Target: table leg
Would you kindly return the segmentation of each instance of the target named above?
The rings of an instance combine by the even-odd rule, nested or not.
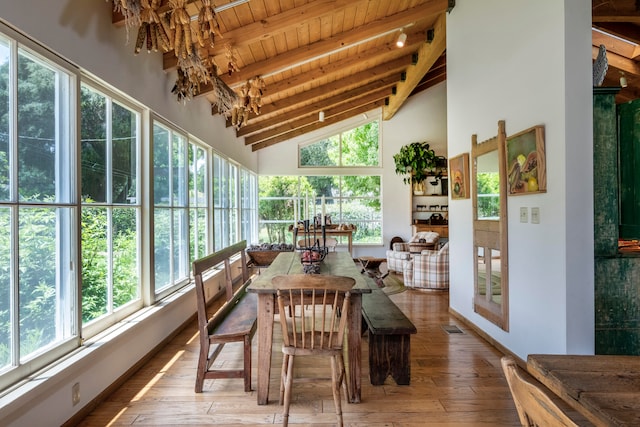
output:
[[[274,295],[270,293],[259,293],[258,302],[258,334],[257,387],[257,401],[258,405],[264,405],[268,404],[272,348],[274,305]]]
[[[362,304],[362,294],[357,293],[351,295],[351,302],[348,325],[348,369],[347,373],[348,379],[347,387],[349,392],[349,399],[350,403],[360,403],[361,399],[361,338],[362,316],[361,312]]]

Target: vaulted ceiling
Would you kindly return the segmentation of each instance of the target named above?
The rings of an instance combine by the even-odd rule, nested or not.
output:
[[[384,119],[390,119],[411,95],[446,80],[446,13],[455,7],[455,0],[114,0],[116,4],[130,2],[154,4],[158,16],[169,20],[172,10],[182,3],[189,16],[194,55],[215,64],[218,78],[199,83],[196,96],[206,98],[212,104],[212,114],[225,114],[227,126],[234,126],[230,112],[220,108],[220,85],[239,93],[247,82],[260,77],[264,82],[259,113],[251,112],[243,126],[236,126],[236,135],[255,151],[381,107]],[[618,93],[618,103],[637,98],[640,91],[640,67],[637,61],[640,50],[640,0],[592,0],[593,27],[592,38],[594,60],[602,43],[607,48],[608,70],[603,86],[618,86],[623,75],[629,84]],[[198,45],[199,24],[197,17],[204,3],[214,6],[220,35],[215,35],[213,44]],[[163,69],[170,73],[180,66],[172,45],[164,54]],[[115,10],[112,18],[115,25],[124,25],[123,15]],[[395,43],[402,32],[407,36],[403,48]],[[236,68],[229,73],[229,53]]]
[[[264,81],[260,114],[251,113],[247,124],[237,129],[237,135],[255,151],[383,106],[385,119],[391,118],[411,94],[445,80],[446,12],[452,3],[448,0],[251,0],[244,3],[215,0],[216,10],[229,3],[238,5],[216,13],[222,37],[215,37],[213,47],[196,47],[200,56],[214,59],[221,81],[238,92],[247,80],[260,76]],[[198,96],[205,97],[213,104],[212,113],[217,115],[215,91],[212,84],[202,84]],[[171,71],[179,64],[172,49],[164,54],[164,70]],[[197,16],[203,1],[186,0],[186,8],[190,16]],[[231,46],[239,71],[228,73],[227,46]],[[162,0],[158,14],[171,11],[170,1]],[[407,35],[404,47],[397,47],[396,42],[402,31]],[[124,22],[121,14],[115,12],[112,20],[117,24]],[[319,120],[320,111],[324,112],[324,122]],[[195,32],[198,24],[195,20],[191,25]],[[231,117],[226,124],[231,126]]]

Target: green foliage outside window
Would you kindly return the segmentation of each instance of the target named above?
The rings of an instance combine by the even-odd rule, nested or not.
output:
[[[355,243],[378,243],[382,242],[381,231],[382,220],[380,196],[380,176],[260,176],[259,181],[259,203],[260,243],[292,243],[292,234],[288,230],[289,225],[293,224],[294,218],[301,219],[306,218],[306,200],[309,193],[309,217],[321,213],[321,196],[325,196],[326,210],[333,224],[354,224],[357,228],[353,238]],[[294,216],[294,207],[298,208]]]
[[[374,121],[334,136],[306,145],[300,146],[299,151],[300,167],[308,167],[375,166],[379,166],[379,128],[378,121]]]
[[[478,212],[478,218],[490,219],[489,218],[495,219],[499,218],[500,212],[499,183],[499,174],[496,172],[492,173],[478,173],[477,176]]]

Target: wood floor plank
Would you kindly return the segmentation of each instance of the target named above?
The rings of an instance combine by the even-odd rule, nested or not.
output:
[[[519,426],[518,417],[501,369],[500,360],[502,354],[448,313],[448,294],[407,290],[390,297],[416,325],[419,332],[411,337],[411,385],[399,386],[389,377],[382,386],[372,386],[369,382],[367,336],[363,337],[362,403],[349,405],[342,397],[345,427],[414,427]],[[195,322],[177,335],[173,340],[80,423],[81,427],[138,425],[205,426],[278,425],[282,423],[281,407],[278,403],[280,366],[282,360],[280,350],[281,334],[275,327],[269,405],[256,405],[256,371],[252,374],[254,391],[245,393],[240,379],[205,380],[203,393],[193,393],[198,351],[197,329]],[[298,382],[294,381],[293,400],[290,411],[290,425],[329,426],[336,424],[330,382]],[[325,360],[296,363],[296,375],[305,374],[329,378],[330,368]],[[219,363],[225,367],[241,365],[243,347],[228,345],[219,357]],[[447,333],[443,326],[456,325],[462,333]],[[255,338],[252,365],[257,370],[257,340]]]

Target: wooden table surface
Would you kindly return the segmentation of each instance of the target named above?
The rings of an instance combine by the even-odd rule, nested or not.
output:
[[[302,266],[299,252],[284,252],[279,254],[270,266],[255,277],[247,289],[258,294],[258,359],[257,398],[259,406],[268,404],[269,387],[270,377],[276,291],[271,282],[272,277],[282,274],[297,274],[302,273]],[[327,274],[352,277],[357,281],[351,292],[351,303],[348,322],[348,341],[347,385],[349,392],[349,399],[351,403],[359,403],[361,398],[361,321],[362,294],[371,292],[370,278],[361,274],[359,269],[355,264],[349,253],[345,252],[329,252],[321,264],[320,274]]]
[[[528,356],[527,369],[537,379],[597,426],[640,426],[640,356],[582,355],[551,355],[533,354]]]

